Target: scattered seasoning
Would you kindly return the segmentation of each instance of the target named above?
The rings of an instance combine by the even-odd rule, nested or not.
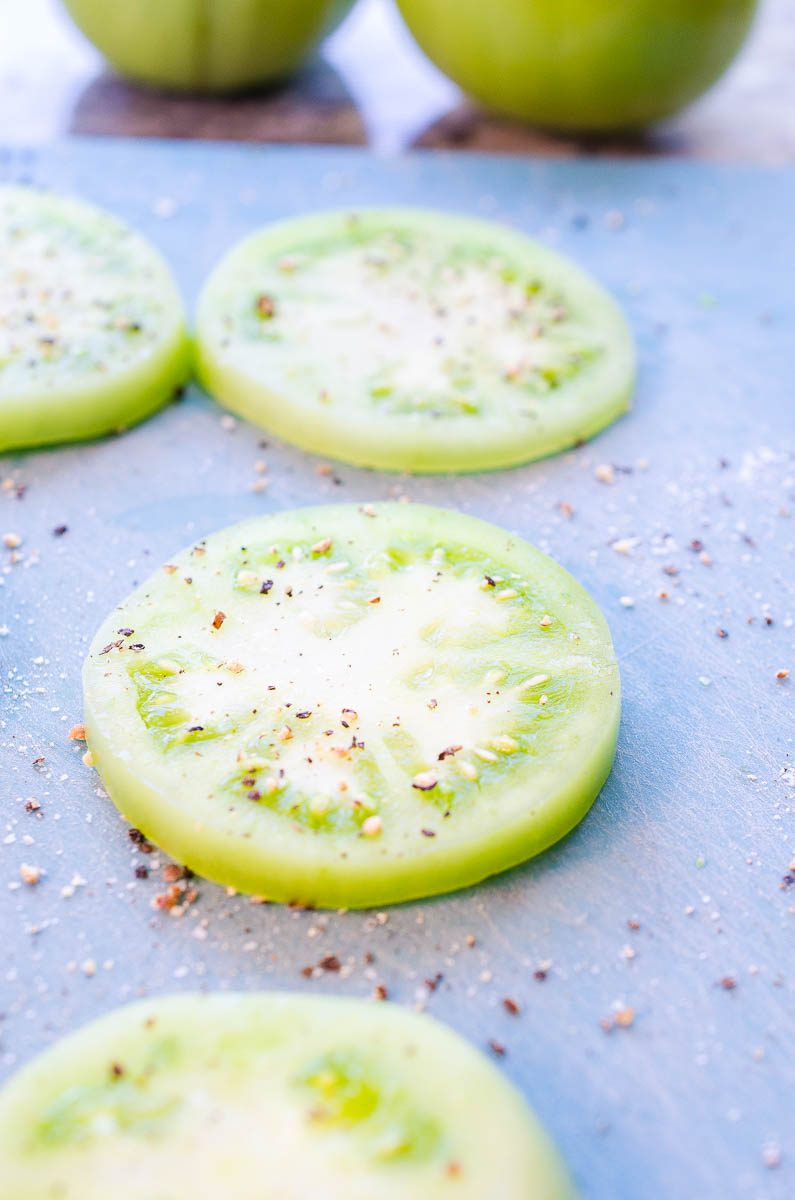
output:
[[[495,1056],[502,1058],[506,1056],[507,1051],[505,1046],[495,1039],[490,1039],[488,1045]]]
[[[71,740],[85,741],[86,737],[86,732],[85,725],[81,723],[75,725],[69,730],[68,737]]]
[[[428,791],[434,789],[438,783],[438,778],[433,771],[428,771],[417,774],[412,781],[412,788],[423,791]]]
[[[53,528],[52,532],[53,536],[57,537],[61,537],[65,535],[68,531],[68,526],[65,524],[60,524]]]
[[[189,874],[186,868],[181,865],[174,863],[164,865],[162,873],[164,882],[171,884],[186,878]]]
[[[735,977],[727,975],[720,980],[720,985],[724,990],[731,991],[737,987],[737,981]]]
[[[148,841],[143,833],[137,827],[130,827],[128,830],[128,838],[138,849],[142,854],[149,854],[153,852],[154,847]]]
[[[19,872],[22,882],[29,886],[35,886],[40,882],[41,876],[41,871],[39,867],[29,864],[23,863],[20,867]]]
[[[388,998],[388,991],[385,985],[379,984],[375,986],[373,993],[373,998],[378,1001],[386,1001]]]
[[[5,547],[12,550],[19,548],[22,544],[22,537],[18,534],[14,532],[8,532],[3,535],[2,540]]]
[[[520,1006],[517,1001],[510,997],[505,997],[502,1002],[503,1007],[508,1014],[513,1016],[517,1016],[520,1014],[521,1010]]]
[[[375,814],[365,819],[362,825],[362,831],[365,837],[377,837],[383,832],[383,822],[381,817]]]
[[[600,1025],[605,1033],[610,1033],[614,1028],[627,1029],[633,1026],[635,1017],[634,1008],[626,1006],[616,1010],[611,1016],[600,1019]]]
[[[610,464],[598,464],[594,470],[594,476],[596,480],[604,484],[609,485],[614,484],[616,475],[614,467]]]
[[[322,555],[327,553],[331,550],[333,543],[331,538],[324,538],[315,543],[311,548],[311,553],[315,555]]]
[[[220,629],[226,619],[226,614],[220,610],[216,612],[212,621],[212,627],[217,630]]]
[[[340,972],[342,965],[340,959],[334,954],[328,954],[319,960],[318,967],[322,972],[336,973]]]
[[[552,617],[548,614],[544,614],[541,618],[538,625],[542,628],[547,628],[551,626],[553,622]]]
[[[263,293],[256,296],[255,306],[257,315],[263,320],[268,320],[273,318],[276,313],[276,306],[272,297]]]
[[[780,681],[788,679],[790,673],[789,669],[783,668],[779,668],[775,673],[775,678]]]
[[[437,757],[439,761],[443,761],[447,758],[453,756],[462,749],[462,745],[450,745],[442,750]]]
[[[165,891],[154,896],[151,904],[154,909],[167,912],[174,917],[181,917],[190,906],[195,903],[199,896],[198,890],[189,886],[187,880],[191,876],[182,868],[173,864],[179,874],[178,881],[172,882]],[[166,874],[166,869],[164,869],[164,877]]]
[[[84,765],[88,768],[94,768],[94,758],[92,753],[89,749],[82,755],[82,761]]]
[[[274,585],[272,580],[265,580],[262,584],[260,588],[260,594],[267,595],[272,589]]]
[[[432,838],[436,836],[436,832],[426,828],[421,829],[421,835],[427,838]]]

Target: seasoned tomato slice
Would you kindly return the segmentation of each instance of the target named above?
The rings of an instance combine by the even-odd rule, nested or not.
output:
[[[634,352],[627,326],[615,303],[599,285],[569,260],[516,232],[493,223],[420,210],[396,209],[324,214],[284,222],[254,234],[231,251],[207,282],[198,309],[198,367],[205,386],[223,403],[280,436],[310,450],[365,466],[423,472],[472,471],[513,465],[562,450],[594,435],[628,408],[634,378]]]
[[[208,1200],[472,1200],[574,1200],[574,1193],[557,1153],[520,1096],[485,1059],[458,1036],[432,1020],[387,1003],[268,993],[171,996],[133,1005],[93,1023],[55,1046],[21,1071],[0,1094],[0,1172],[5,1200],[175,1200],[186,1195]]]
[[[122,429],[144,418],[171,398],[189,374],[190,352],[181,301],[166,264],[146,240],[106,212],[75,201],[23,187],[0,187],[0,451],[82,439]]]
[[[148,837],[189,867],[215,881],[277,900],[328,906],[370,906],[436,893],[472,883],[536,854],[568,832],[585,814],[612,767],[619,716],[619,676],[608,628],[596,605],[564,569],[520,539],[482,521],[429,507],[389,504],[309,508],[256,519],[215,534],[177,557],[115,611],[97,634],[85,667],[85,720],[92,757],[115,804]]]

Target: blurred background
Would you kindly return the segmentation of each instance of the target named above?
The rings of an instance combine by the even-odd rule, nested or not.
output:
[[[393,0],[360,0],[314,56],[285,84],[228,96],[168,93],[127,83],[106,66],[102,56],[73,23],[60,0],[0,0],[0,141],[37,141],[70,134],[112,134],[325,143],[368,144],[388,154],[415,145],[566,155],[578,153],[674,154],[773,163],[795,159],[795,0],[762,0],[751,33],[732,65],[713,88],[680,113],[644,132],[589,134],[541,132],[533,125],[489,113],[472,101],[424,55],[411,36]],[[88,0],[88,5],[114,16],[122,10],[111,0]],[[720,0],[688,0],[694,11],[720,5]],[[403,9],[420,8],[416,0],[409,0]]]

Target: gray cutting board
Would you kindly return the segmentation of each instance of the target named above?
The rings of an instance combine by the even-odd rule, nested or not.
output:
[[[35,180],[105,204],[149,234],[171,260],[190,303],[211,264],[237,238],[272,218],[328,207],[389,202],[437,206],[504,219],[573,254],[618,294],[635,328],[642,362],[635,412],[591,444],[552,461],[479,477],[411,479],[340,467],[332,477],[317,474],[318,460],[276,442],[260,449],[261,432],[241,422],[225,430],[218,407],[197,391],[121,439],[3,459],[0,472],[27,490],[0,492],[0,529],[24,536],[21,560],[0,572],[0,789],[4,824],[0,836],[0,1056],[4,1074],[78,1024],[139,994],[194,988],[287,988],[366,996],[381,982],[399,1004],[421,1003],[483,1048],[494,1038],[508,1049],[501,1066],[532,1102],[567,1156],[586,1200],[778,1200],[795,1190],[795,1030],[792,861],[795,520],[793,369],[795,172],[647,162],[541,162],[438,154],[383,161],[356,151],[77,140],[41,150],[0,152],[0,178]],[[478,888],[386,914],[323,915],[252,906],[210,884],[180,920],[152,910],[161,872],[136,880],[141,857],[66,733],[81,716],[79,669],[88,641],[107,610],[179,547],[229,522],[299,504],[395,496],[460,508],[516,530],[558,558],[594,593],[609,617],[622,666],[626,706],[615,772],[589,817],[566,841],[540,859]],[[22,861],[47,869],[39,887],[15,886]],[[332,953],[344,969],[307,979],[301,971]],[[631,1028],[602,1029],[617,1007],[635,1010]],[[258,459],[268,463],[268,490],[251,491]],[[597,464],[615,465],[614,485],[595,479]],[[628,555],[610,548],[615,539],[637,539]],[[522,1004],[520,1017],[503,1010],[504,996]],[[41,818],[24,811],[29,796],[41,802]],[[776,681],[775,670],[790,667],[792,681]]]

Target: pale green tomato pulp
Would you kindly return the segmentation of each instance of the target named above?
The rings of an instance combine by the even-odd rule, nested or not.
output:
[[[182,995],[135,1004],[87,1026],[29,1064],[0,1092],[0,1178],[3,1200],[177,1200],[189,1195],[208,1200],[441,1200],[486,1200],[574,1200],[574,1192],[558,1154],[520,1096],[478,1052],[437,1022],[388,1004],[287,994]]]
[[[510,466],[559,451],[593,436],[629,408],[634,378],[634,350],[626,322],[610,296],[569,260],[505,227],[444,213],[396,209],[324,214],[283,222],[254,234],[234,248],[211,275],[201,295],[197,317],[197,364],[200,380],[220,402],[289,441],[310,450],[364,466],[421,472],[468,471]]]
[[[120,430],[144,418],[171,398],[189,374],[189,345],[181,301],[168,268],[151,245],[131,229],[101,209],[29,188],[0,186],[0,451],[82,439]]]
[[[93,760],[114,803],[129,820],[176,859],[217,882],[280,901],[327,906],[380,905],[461,887],[518,863],[557,841],[582,818],[601,788],[612,764],[619,718],[619,675],[608,629],[596,605],[566,571],[523,541],[485,522],[431,507],[390,504],[303,509],[254,520],[217,533],[177,557],[112,613],[93,642],[84,670],[85,723]]]

